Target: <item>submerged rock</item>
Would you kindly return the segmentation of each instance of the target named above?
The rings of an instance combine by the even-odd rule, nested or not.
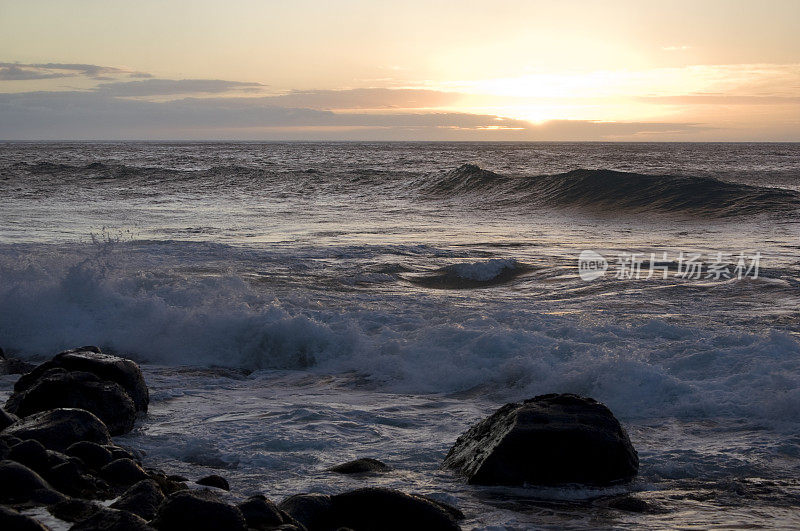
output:
[[[128,432],[133,428],[136,416],[136,409],[134,403],[126,391],[117,382],[104,380],[92,373],[81,371],[68,371],[62,368],[53,368],[44,372],[24,390],[12,394],[5,406],[8,411],[23,417],[39,412],[56,408],[77,408],[87,410],[94,414],[104,422],[112,435],[120,435]]]
[[[17,437],[21,439],[35,439],[49,449],[62,452],[75,443],[81,441],[88,441],[100,444],[109,444],[111,440],[107,427],[93,414],[85,410],[70,408],[60,408],[34,414],[19,420],[4,430],[3,434]]]
[[[223,490],[230,491],[230,486],[227,480],[221,476],[214,474],[201,478],[195,482],[199,485],[215,487]]]
[[[330,471],[342,474],[355,474],[378,473],[383,473],[391,471],[393,469],[379,460],[369,458],[360,458],[329,468]]]
[[[277,507],[286,513],[310,531],[314,531],[320,529],[327,529],[331,526],[330,521],[332,506],[332,501],[329,495],[314,493],[307,493],[303,494],[297,494],[289,497],[280,502]]]
[[[494,485],[515,485],[532,484],[551,485],[572,483],[601,485],[630,480],[638,473],[638,456],[623,428],[607,407],[592,399],[570,394],[547,394],[519,403],[507,404],[471,428],[457,440],[445,459],[443,466],[461,472],[471,484]]]
[[[63,352],[24,375],[17,381],[14,387],[15,392],[21,392],[26,390],[48,371],[54,368],[62,368],[68,371],[78,371],[92,373],[100,379],[115,382],[123,388],[133,401],[136,411],[146,412],[149,402],[149,392],[140,369],[136,363],[131,360],[101,353],[100,348],[88,346]]]
[[[245,531],[247,527],[244,517],[238,508],[224,503],[211,490],[205,489],[198,491],[180,491],[169,496],[159,508],[155,519],[151,522],[153,526],[162,531],[217,531],[221,530],[232,531]]]

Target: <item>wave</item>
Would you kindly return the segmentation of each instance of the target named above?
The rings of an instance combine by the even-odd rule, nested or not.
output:
[[[424,194],[438,198],[444,197],[471,196],[484,200],[496,200],[506,204],[573,207],[603,212],[612,211],[681,213],[706,217],[728,217],[768,213],[783,214],[796,214],[800,206],[800,193],[786,189],[765,187],[725,181],[709,177],[640,174],[601,169],[580,169],[558,174],[527,177],[509,177],[486,170],[472,164],[465,164],[433,181],[421,184],[420,189]]]
[[[10,353],[45,356],[76,345],[97,344],[109,351],[164,365],[218,366],[253,369],[291,369],[327,374],[348,372],[363,375],[382,390],[418,393],[456,393],[475,388],[513,400],[547,392],[572,392],[594,396],[627,418],[672,415],[682,418],[739,417],[800,423],[800,341],[789,333],[768,328],[746,332],[722,326],[685,326],[651,318],[627,325],[543,313],[522,297],[493,303],[489,299],[453,305],[455,299],[415,294],[344,294],[322,304],[319,291],[297,289],[283,296],[232,271],[214,275],[185,273],[174,264],[162,270],[148,271],[154,263],[184,262],[184,244],[157,243],[144,257],[128,253],[124,244],[94,255],[78,250],[72,256],[47,246],[0,252],[0,346]],[[510,265],[486,261],[463,266],[461,277],[493,280]]]
[[[441,268],[429,274],[413,275],[401,275],[402,278],[418,286],[442,289],[462,289],[494,286],[509,282],[533,268],[516,260],[495,258],[484,261],[452,264]]]

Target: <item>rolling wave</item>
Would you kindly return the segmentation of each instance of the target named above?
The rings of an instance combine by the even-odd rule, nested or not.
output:
[[[480,198],[524,205],[571,207],[601,211],[612,209],[616,211],[681,213],[706,217],[728,217],[769,213],[776,214],[796,214],[800,206],[800,193],[787,189],[764,187],[724,181],[709,177],[654,175],[605,170],[580,169],[558,174],[529,177],[509,177],[486,170],[471,164],[465,164],[434,181],[422,184],[420,188],[423,193],[432,197],[450,197],[476,195]]]

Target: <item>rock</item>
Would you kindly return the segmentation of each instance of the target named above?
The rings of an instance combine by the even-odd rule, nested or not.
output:
[[[237,506],[242,513],[249,528],[259,530],[270,529],[281,525],[285,523],[280,511],[274,503],[262,495],[256,495],[249,498]]]
[[[315,493],[306,493],[291,496],[285,499],[278,504],[278,508],[289,515],[310,531],[321,529],[326,529],[331,526],[330,519],[332,507],[331,497],[327,495]]]
[[[39,475],[28,467],[13,461],[5,460],[0,462],[0,504],[15,504],[30,503],[49,505],[64,500],[64,496],[56,491]]]
[[[112,454],[108,449],[96,443],[88,441],[80,441],[68,447],[65,452],[68,455],[76,457],[80,459],[91,469],[98,471],[104,466],[112,461]]]
[[[100,476],[114,484],[128,486],[148,478],[146,472],[133,460],[126,458],[117,459],[104,466],[100,471]]]
[[[245,531],[247,528],[245,520],[240,510],[236,507],[223,503],[211,490],[206,489],[197,491],[181,491],[170,495],[160,507],[152,525],[162,531],[216,531],[220,530],[233,531]]]
[[[7,531],[47,531],[49,529],[31,517],[21,514],[15,510],[7,507],[0,506],[0,529]]]
[[[104,422],[112,435],[120,435],[128,432],[133,428],[136,416],[136,409],[133,401],[123,387],[113,381],[106,381],[89,372],[77,371],[68,371],[62,368],[53,368],[43,373],[24,390],[13,393],[6,403],[6,409],[10,412],[23,417],[39,412],[57,408],[77,408],[87,410],[94,414]]]
[[[607,407],[592,399],[570,394],[550,394],[538,396],[520,403],[507,404],[463,434],[449,451],[442,466],[461,472],[471,484],[492,485],[518,485],[529,484],[552,485],[571,483],[603,485],[630,480],[638,473],[638,456],[623,428]]]
[[[110,451],[112,456],[112,460],[120,459],[125,458],[130,459],[136,461],[140,461],[140,457],[135,454],[134,452],[122,447],[114,445],[105,445],[105,448]]]
[[[79,441],[89,441],[104,444],[110,443],[110,435],[105,425],[94,415],[87,411],[79,409],[60,408],[34,414],[19,420],[4,430],[4,434],[12,435],[22,439],[35,439],[49,449],[63,452],[66,448]]]
[[[70,531],[155,531],[143,518],[123,510],[103,508],[85,520],[78,522],[70,528]]]
[[[154,518],[158,508],[165,498],[158,484],[149,478],[138,482],[125,491],[116,502],[110,505],[111,508],[119,509],[127,511],[137,515],[146,520],[150,520]]]
[[[48,511],[54,516],[67,522],[78,522],[86,519],[103,509],[103,507],[90,501],[76,498],[71,498],[48,507]]]
[[[96,485],[91,476],[83,474],[81,469],[74,461],[68,461],[55,466],[46,473],[45,477],[57,490],[68,495],[85,498],[89,498],[94,496],[96,490]]]
[[[329,468],[330,471],[342,474],[354,474],[377,473],[383,473],[391,471],[393,469],[379,460],[369,458],[362,458],[354,460]]]
[[[370,487],[340,494],[331,497],[332,505],[330,520],[334,528],[348,528],[360,530],[404,531],[410,529],[443,530],[459,530],[460,527],[448,511],[444,510],[440,505],[422,497],[403,493],[393,489]]]
[[[8,453],[7,458],[22,464],[30,468],[40,474],[44,474],[50,467],[49,459],[46,448],[39,442],[33,439],[29,439],[21,442],[12,447]]]
[[[230,485],[226,479],[218,475],[210,475],[200,479],[196,481],[197,484],[205,486],[209,486],[219,488],[230,492]]]
[[[168,476],[162,471],[150,468],[145,469],[145,470],[150,479],[156,482],[163,494],[168,495],[181,490],[187,490],[188,486],[182,481],[177,481],[173,478],[182,478],[182,476]]]
[[[0,431],[4,430],[7,427],[19,420],[19,417],[13,414],[8,412],[4,409],[0,407]]]
[[[102,380],[116,382],[124,389],[133,401],[137,411],[146,412],[149,401],[149,392],[140,369],[136,363],[131,360],[101,353],[97,347],[83,347],[60,353],[50,360],[40,365],[19,379],[14,386],[15,393],[24,391],[34,384],[44,373],[53,368],[62,368],[68,371],[80,371],[92,373]]]
[[[0,375],[9,374],[23,374],[29,372],[35,368],[35,365],[16,358],[6,356],[4,352],[0,348]]]

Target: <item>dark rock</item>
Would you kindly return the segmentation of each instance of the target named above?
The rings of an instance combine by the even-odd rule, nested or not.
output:
[[[62,368],[53,368],[43,373],[30,385],[25,390],[13,393],[6,403],[6,409],[10,412],[23,417],[39,412],[57,408],[77,408],[87,410],[94,414],[104,422],[112,435],[120,435],[128,432],[133,428],[136,416],[136,409],[132,400],[124,388],[115,382],[103,380],[91,372],[69,371]]]
[[[4,439],[0,439],[0,460],[2,460],[6,459],[7,455],[9,454],[10,450],[9,444]]]
[[[230,485],[226,479],[218,475],[213,474],[202,478],[196,481],[197,484],[205,486],[209,486],[219,488],[230,492]]]
[[[383,473],[391,471],[393,469],[379,460],[369,458],[362,458],[344,463],[333,467],[329,469],[330,471],[342,474],[354,474],[377,473]]]
[[[45,473],[50,467],[49,459],[46,448],[39,442],[33,439],[29,439],[21,442],[12,447],[8,453],[7,458],[22,464],[41,474]]]
[[[150,478],[136,483],[123,493],[119,499],[109,507],[124,510],[130,512],[139,516],[146,520],[150,520],[154,518],[158,508],[165,498],[158,484]]]
[[[280,511],[274,503],[262,495],[256,495],[249,498],[237,506],[242,513],[246,521],[248,528],[259,530],[271,529],[285,523]]]
[[[8,412],[4,409],[0,407],[0,431],[4,430],[7,427],[19,420],[19,417],[14,414]]]
[[[422,498],[436,505],[446,512],[455,520],[462,520],[465,518],[465,514],[458,508],[454,506],[444,502],[423,495],[417,494],[412,494],[417,497]]]
[[[331,526],[331,516],[332,504],[331,497],[327,495],[315,493],[306,493],[291,496],[285,499],[278,504],[278,508],[286,513],[310,531],[318,529],[326,529]]]
[[[103,509],[103,507],[93,502],[87,500],[71,498],[48,507],[48,511],[54,516],[67,522],[78,522],[86,519]]]
[[[19,420],[4,430],[4,434],[12,435],[24,439],[35,439],[41,443],[47,448],[62,452],[71,445],[79,441],[89,441],[104,444],[110,443],[110,435],[105,425],[93,414],[85,410],[61,408],[34,414]]]
[[[206,489],[197,491],[181,491],[170,495],[160,507],[152,525],[162,531],[216,531],[220,530],[233,531],[245,531],[247,528],[245,520],[240,510],[236,507],[223,503],[211,490]]]
[[[93,442],[87,441],[80,441],[73,444],[66,449],[66,454],[81,459],[90,469],[99,470],[104,466],[112,461],[112,453],[105,447]]]
[[[126,511],[114,509],[103,508],[85,520],[78,522],[70,528],[70,531],[155,531],[143,518]]]
[[[66,498],[56,491],[39,475],[28,467],[13,461],[5,460],[0,462],[0,504],[31,503],[49,505],[61,501]]]
[[[15,510],[7,507],[0,506],[0,529],[7,531],[48,531],[48,528],[29,516],[21,514]]]
[[[471,428],[457,440],[445,459],[443,466],[459,471],[473,484],[494,485],[521,485],[526,483],[549,485],[572,483],[601,485],[630,480],[638,473],[638,456],[623,428],[607,407],[592,399],[570,394],[551,394],[538,396],[520,403],[507,404]]]
[[[188,486],[182,481],[177,481],[172,478],[182,478],[182,476],[168,476],[162,471],[149,468],[145,470],[150,479],[156,482],[163,494],[168,495],[181,490],[187,490]]]
[[[29,372],[35,368],[34,364],[15,358],[6,356],[0,348],[0,375],[7,374],[23,374]]]
[[[123,458],[115,460],[103,467],[100,471],[101,476],[113,484],[128,486],[148,478],[146,473],[139,464],[132,460],[127,458]]]
[[[79,466],[74,461],[67,461],[51,468],[45,475],[46,479],[58,490],[63,493],[73,496],[87,498],[93,497],[96,490],[96,485],[92,477],[84,474]]]
[[[334,528],[344,527],[359,530],[404,531],[410,529],[443,530],[460,530],[459,526],[449,512],[427,498],[403,493],[392,489],[370,487],[331,496],[332,506],[330,518]]]
[[[112,456],[112,460],[127,458],[138,462],[141,461],[140,457],[130,450],[119,446],[113,445],[105,445],[105,448],[110,451]]]
[[[47,371],[54,368],[61,368],[71,371],[80,371],[92,373],[101,379],[115,382],[123,388],[134,402],[137,411],[146,412],[149,401],[149,393],[141,371],[136,363],[127,359],[101,353],[97,347],[82,347],[60,353],[50,360],[40,365],[19,379],[14,386],[15,392],[22,392],[29,388]]]

